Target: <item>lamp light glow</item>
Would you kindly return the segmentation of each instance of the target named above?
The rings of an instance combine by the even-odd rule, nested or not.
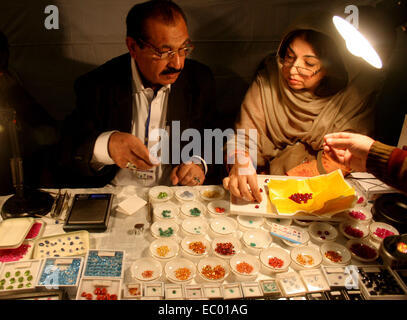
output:
[[[360,57],[374,67],[378,69],[382,69],[382,62],[379,56],[367,39],[351,24],[343,18],[336,16],[335,15],[332,19],[335,26],[338,31],[346,43],[347,49],[354,55]]]

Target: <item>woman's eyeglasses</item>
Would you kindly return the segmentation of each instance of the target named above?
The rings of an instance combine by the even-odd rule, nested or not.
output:
[[[316,70],[311,69],[298,66],[294,66],[299,74],[306,77],[312,77],[318,73],[323,69],[321,68],[320,68]],[[286,67],[292,67],[294,63],[297,60],[293,57],[287,56],[283,58],[279,57],[277,58],[279,59],[281,64]]]

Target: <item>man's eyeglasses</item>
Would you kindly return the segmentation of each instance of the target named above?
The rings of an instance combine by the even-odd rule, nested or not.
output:
[[[148,47],[154,51],[154,53],[155,57],[161,60],[168,59],[168,60],[173,58],[177,52],[180,57],[188,56],[192,51],[193,51],[194,47],[192,44],[188,44],[176,50],[162,51],[161,51],[153,45],[148,42],[141,39],[138,39],[142,44]]]
[[[322,70],[322,68],[316,69],[318,70],[313,70],[311,69],[298,66],[294,66],[299,74],[306,77],[312,77],[314,76]],[[279,57],[277,58],[279,59],[281,64],[286,67],[292,67],[296,59],[292,57],[288,56],[287,56],[283,58]]]

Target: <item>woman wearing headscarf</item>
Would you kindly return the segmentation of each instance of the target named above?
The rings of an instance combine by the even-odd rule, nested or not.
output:
[[[277,53],[266,57],[254,80],[244,98],[236,128],[245,130],[246,140],[228,151],[228,160],[236,160],[223,184],[235,196],[250,201],[261,201],[261,196],[258,188],[255,168],[257,163],[257,172],[274,175],[314,176],[341,168],[346,173],[347,169],[323,154],[323,138],[326,133],[343,131],[356,132],[367,135],[372,134],[374,121],[374,102],[382,82],[382,74],[348,52],[344,41],[334,27],[329,13],[316,12],[300,19],[288,29],[279,46]],[[254,145],[257,155],[249,157],[249,145]],[[249,134],[249,129],[257,129],[257,138]]]

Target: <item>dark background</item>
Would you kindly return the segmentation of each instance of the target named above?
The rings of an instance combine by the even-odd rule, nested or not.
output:
[[[135,3],[144,1],[118,0],[2,0],[0,4],[0,30],[8,37],[10,45],[10,67],[20,78],[24,86],[33,97],[46,109],[59,125],[75,106],[73,83],[76,78],[112,58],[126,52],[125,39],[125,19],[128,11]],[[266,54],[275,51],[285,28],[298,16],[315,9],[333,9],[342,14],[347,4],[359,5],[374,4],[379,1],[306,0],[180,0],[175,2],[181,6],[187,15],[190,35],[196,47],[191,57],[210,66],[214,73],[217,84],[217,96],[219,115],[214,120],[221,129],[232,127],[241,102],[259,64]],[[407,87],[405,83],[407,72],[407,34],[398,29],[395,49],[391,59],[384,69],[387,74],[387,79],[377,105],[377,128],[376,137],[386,143],[397,145],[404,117],[407,112],[405,91]],[[48,15],[43,10],[51,3],[59,8],[59,30],[47,30],[43,24]],[[8,182],[0,180],[0,185]],[[0,157],[3,151],[0,145]]]

